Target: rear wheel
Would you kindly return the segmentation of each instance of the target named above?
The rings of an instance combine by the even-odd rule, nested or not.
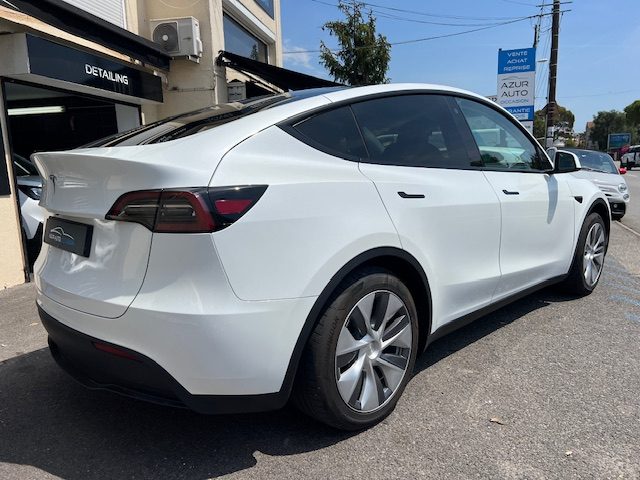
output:
[[[567,278],[563,283],[563,287],[571,293],[582,296],[590,294],[595,288],[600,278],[603,268],[608,242],[608,236],[604,221],[598,213],[592,213],[586,218],[581,230],[571,269]]]
[[[389,272],[377,269],[367,269],[354,274],[341,285],[313,331],[299,367],[293,400],[301,410],[320,421],[337,428],[348,430],[359,430],[373,425],[391,413],[411,376],[417,352],[418,336],[417,314],[411,293],[401,280]]]

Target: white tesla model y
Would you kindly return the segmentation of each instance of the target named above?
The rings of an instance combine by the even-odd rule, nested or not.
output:
[[[577,168],[564,162],[558,170],[533,138],[512,116],[490,101],[466,91],[432,85],[406,84],[302,91],[211,107],[143,127],[74,151],[34,154],[34,160],[45,182],[41,203],[47,212],[43,250],[35,266],[40,316],[49,334],[50,349],[58,363],[85,385],[206,413],[266,410],[282,407],[290,398],[305,412],[337,428],[358,429],[373,425],[392,411],[411,376],[417,354],[441,335],[543,286],[558,282],[579,295],[594,290],[603,268],[610,227],[610,212],[606,198],[593,184],[567,173]]]

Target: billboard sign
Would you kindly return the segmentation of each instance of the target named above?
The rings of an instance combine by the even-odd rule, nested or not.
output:
[[[626,146],[630,145],[631,141],[631,133],[615,133],[608,135],[608,142],[607,150],[619,149],[626,145]]]
[[[527,129],[531,130],[534,117],[535,87],[535,48],[527,48],[511,50],[498,50],[497,103],[506,109],[525,125]]]

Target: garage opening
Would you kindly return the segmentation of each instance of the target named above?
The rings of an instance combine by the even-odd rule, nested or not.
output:
[[[106,136],[131,129],[140,125],[140,110],[138,106],[130,105],[56,89],[11,81],[4,81],[4,88],[8,129],[15,181],[18,191],[23,239],[25,243],[30,271],[40,250],[44,212],[38,205],[42,182],[36,170],[30,162],[29,157],[35,152],[73,149]]]

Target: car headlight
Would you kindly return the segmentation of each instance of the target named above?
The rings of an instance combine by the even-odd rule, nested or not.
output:
[[[627,183],[620,183],[618,186],[618,190],[621,194],[622,193],[626,192],[628,188],[626,184]]]
[[[19,189],[26,195],[30,198],[36,200],[40,200],[42,191],[42,187],[32,187],[21,185],[23,186],[19,186]]]
[[[626,203],[630,198],[629,194],[625,194],[623,195],[623,199]]]

